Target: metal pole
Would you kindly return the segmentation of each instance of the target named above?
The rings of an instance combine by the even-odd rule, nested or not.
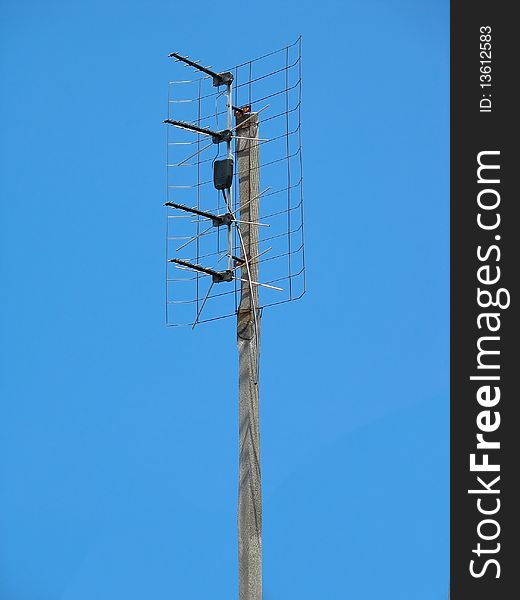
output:
[[[232,126],[232,119],[233,115],[232,108],[232,78],[227,82],[226,91],[227,125],[227,130],[231,132]],[[230,221],[227,226],[228,259],[228,270],[231,271],[232,267],[232,225]],[[228,208],[231,212],[233,208],[233,191],[232,184],[228,192]],[[227,148],[227,159],[233,159],[231,138],[226,142]]]
[[[260,460],[258,365],[260,333],[260,313],[258,309],[258,287],[250,283],[258,280],[258,226],[259,212],[260,176],[257,114],[237,112],[237,136],[251,139],[236,139],[238,170],[240,209],[239,225],[242,266],[241,271],[241,296],[237,319],[237,338],[239,357],[239,449],[238,538],[239,579],[239,600],[262,600],[262,514]]]

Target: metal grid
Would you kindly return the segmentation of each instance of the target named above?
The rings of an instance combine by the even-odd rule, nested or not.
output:
[[[235,107],[250,106],[259,116],[259,138],[261,194],[259,202],[260,216],[258,257],[251,257],[259,266],[259,309],[300,299],[305,292],[304,230],[303,211],[301,119],[301,37],[295,43],[229,69],[233,74],[232,98]],[[171,326],[189,326],[235,315],[240,301],[240,282],[238,278],[211,286],[211,276],[171,262],[173,258],[219,271],[224,270],[227,257],[227,227],[213,227],[211,221],[175,208],[166,207],[166,325]],[[214,161],[226,157],[225,144],[214,144],[209,136],[167,125],[167,201],[191,207],[217,215],[224,214],[227,210],[223,196],[213,187],[212,166]],[[168,119],[186,122],[218,132],[226,127],[225,89],[213,87],[211,76],[168,82]],[[233,255],[240,255],[239,222],[233,222]],[[233,211],[238,211],[240,198],[234,189],[232,204]],[[232,142],[235,155],[235,183],[237,165],[234,135]]]

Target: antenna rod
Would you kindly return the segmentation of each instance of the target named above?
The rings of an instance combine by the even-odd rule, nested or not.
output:
[[[217,271],[213,269],[206,267],[201,266],[203,265],[194,264],[184,260],[175,258],[168,261],[205,274],[213,276],[213,282],[217,283],[225,281],[228,282],[233,280],[233,271]]]
[[[174,203],[176,202],[166,201],[164,205],[201,216],[213,221],[213,223],[220,225],[226,224],[229,219],[229,215],[216,215],[196,208],[192,208],[182,204]]]
[[[211,275],[218,273],[212,269],[196,264],[191,263],[187,261],[180,259],[173,258],[168,261],[203,273]]]
[[[179,61],[183,62],[188,65],[212,77],[215,82],[220,80],[220,85],[225,84],[227,77],[227,73],[220,74],[213,71],[208,68],[201,65],[196,62],[191,60],[187,57],[185,57],[175,52],[169,54],[169,58],[175,58]]]
[[[162,123],[170,124],[180,128],[184,129],[198,133],[207,135],[212,137],[214,141],[219,142],[225,141],[229,144],[231,143],[232,133],[230,129],[225,130],[217,132],[188,122],[175,120],[171,119],[165,119]]]

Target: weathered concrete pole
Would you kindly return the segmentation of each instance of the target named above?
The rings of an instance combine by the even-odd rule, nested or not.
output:
[[[239,224],[242,240],[240,247],[240,259],[249,261],[249,268],[242,262],[241,271],[241,296],[237,319],[237,335],[239,358],[239,474],[238,517],[239,600],[262,600],[262,513],[260,457],[258,367],[260,330],[260,314],[258,310],[258,287],[249,282],[258,282],[258,226],[251,223],[257,223],[259,216],[260,172],[258,136],[258,115],[254,113],[241,113],[237,111],[236,116],[237,129],[237,136],[251,139],[236,139],[238,171],[240,211]]]

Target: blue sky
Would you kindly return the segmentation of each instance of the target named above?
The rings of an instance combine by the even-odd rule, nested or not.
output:
[[[436,600],[448,594],[448,378],[449,40],[448,1],[263,2],[258,5],[162,2],[1,0],[0,276],[2,281],[0,447],[0,597],[4,600],[162,600],[236,597],[237,385],[235,338],[232,320],[203,325],[195,331],[164,328],[164,124],[167,84],[178,73],[165,54],[179,50],[213,64],[232,65],[304,37],[304,151],[308,293],[301,302],[266,311],[262,324],[262,457],[264,504],[264,600],[289,599]],[[251,35],[234,44],[234,27],[246,27]],[[194,363],[204,370],[203,378],[192,373]]]

